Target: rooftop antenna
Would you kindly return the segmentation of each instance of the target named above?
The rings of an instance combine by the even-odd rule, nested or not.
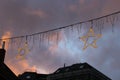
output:
[[[64,62],[64,67],[65,69],[66,65]]]

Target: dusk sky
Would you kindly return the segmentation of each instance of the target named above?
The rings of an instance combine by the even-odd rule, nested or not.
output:
[[[16,59],[17,50],[18,48],[14,46],[10,46],[6,44],[7,53],[6,54],[5,62],[13,71],[16,75],[20,74],[27,70],[32,71],[36,71],[39,73],[46,73],[46,74],[54,72],[57,68],[65,66],[64,65],[65,62],[67,67],[68,66],[73,64],[82,62],[86,62],[91,65],[104,74],[109,77],[113,80],[119,80],[120,78],[120,46],[120,36],[119,32],[120,28],[120,19],[116,23],[114,27],[114,32],[112,32],[112,28],[110,24],[105,24],[102,32],[102,36],[97,42],[97,44],[98,48],[95,48],[89,47],[85,50],[82,50],[84,44],[83,43],[78,37],[83,36],[84,32],[88,30],[90,28],[83,28],[81,32],[83,32],[82,35],[78,35],[75,31],[74,34],[66,34],[60,33],[60,39],[57,45],[54,40],[49,42],[51,42],[50,46],[43,43],[41,47],[39,48],[35,46],[39,43],[30,43],[30,45],[34,45],[34,49],[32,49],[25,59],[21,60]],[[120,11],[120,0],[0,0],[0,37],[2,38],[19,36],[31,34],[38,32],[49,30],[53,29],[72,24],[78,22],[85,21],[94,18],[102,16],[113,13],[113,12]],[[120,18],[120,17],[120,13],[118,17]],[[54,35],[51,36],[54,37]]]

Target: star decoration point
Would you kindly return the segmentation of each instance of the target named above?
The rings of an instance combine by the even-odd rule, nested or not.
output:
[[[94,30],[92,29],[94,28],[90,28],[87,34],[87,35],[80,37],[80,38],[84,43],[83,51],[84,50],[89,46],[92,46],[93,48],[97,48],[97,47],[96,43],[99,38],[101,38],[102,35],[100,34],[95,34]],[[93,39],[94,40],[90,43],[88,43],[88,41],[91,36]]]
[[[30,50],[28,49],[28,45],[26,41],[24,45],[22,48],[18,48],[18,53],[16,57],[18,59],[24,59],[26,55],[27,54],[28,54]],[[22,52],[23,52],[23,53],[22,54]]]

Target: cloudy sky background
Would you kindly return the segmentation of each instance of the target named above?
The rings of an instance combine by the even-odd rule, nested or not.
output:
[[[10,32],[10,36],[18,36],[30,34],[56,28],[61,26],[65,26],[74,23],[81,21],[84,21],[93,18],[119,11],[120,6],[119,5],[120,1],[118,0],[65,0],[64,1],[58,0],[8,0],[0,0],[0,35],[1,37],[7,33],[5,32]],[[118,21],[115,26],[115,30],[113,34],[110,26],[109,28],[110,25],[106,25],[104,30],[103,31],[103,36],[97,41],[98,48],[96,49],[90,47],[88,48],[84,51],[82,49],[83,45],[78,38],[79,35],[69,35],[68,34],[69,38],[65,37],[67,36],[60,33],[61,39],[57,46],[52,40],[50,45],[46,47],[44,44],[43,46],[37,49],[32,50],[25,60],[16,60],[15,56],[17,52],[15,48],[11,49],[12,48],[8,49],[7,55],[5,61],[8,66],[16,73],[16,75],[20,74],[27,70],[37,70],[37,72],[42,73],[49,73],[54,72],[57,68],[62,67],[66,62],[66,65],[70,65],[76,63],[82,62],[86,62],[88,63],[109,77],[114,80],[119,80],[120,78],[120,65],[119,61],[120,61],[119,55],[120,49],[120,35],[118,34],[120,29],[120,25]]]

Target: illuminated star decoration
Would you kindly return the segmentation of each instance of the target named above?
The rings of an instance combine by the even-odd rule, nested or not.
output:
[[[30,50],[29,51],[28,44],[26,41],[24,45],[22,48],[18,48],[18,53],[16,57],[18,59],[25,59],[26,54],[28,54]]]
[[[101,38],[102,35],[100,34],[95,34],[93,28],[91,27],[87,34],[87,35],[80,37],[80,38],[84,43],[83,51],[84,50],[89,46],[92,46],[93,48],[97,48],[97,47],[96,43],[99,38]],[[91,42],[89,42],[90,38],[92,38]]]

